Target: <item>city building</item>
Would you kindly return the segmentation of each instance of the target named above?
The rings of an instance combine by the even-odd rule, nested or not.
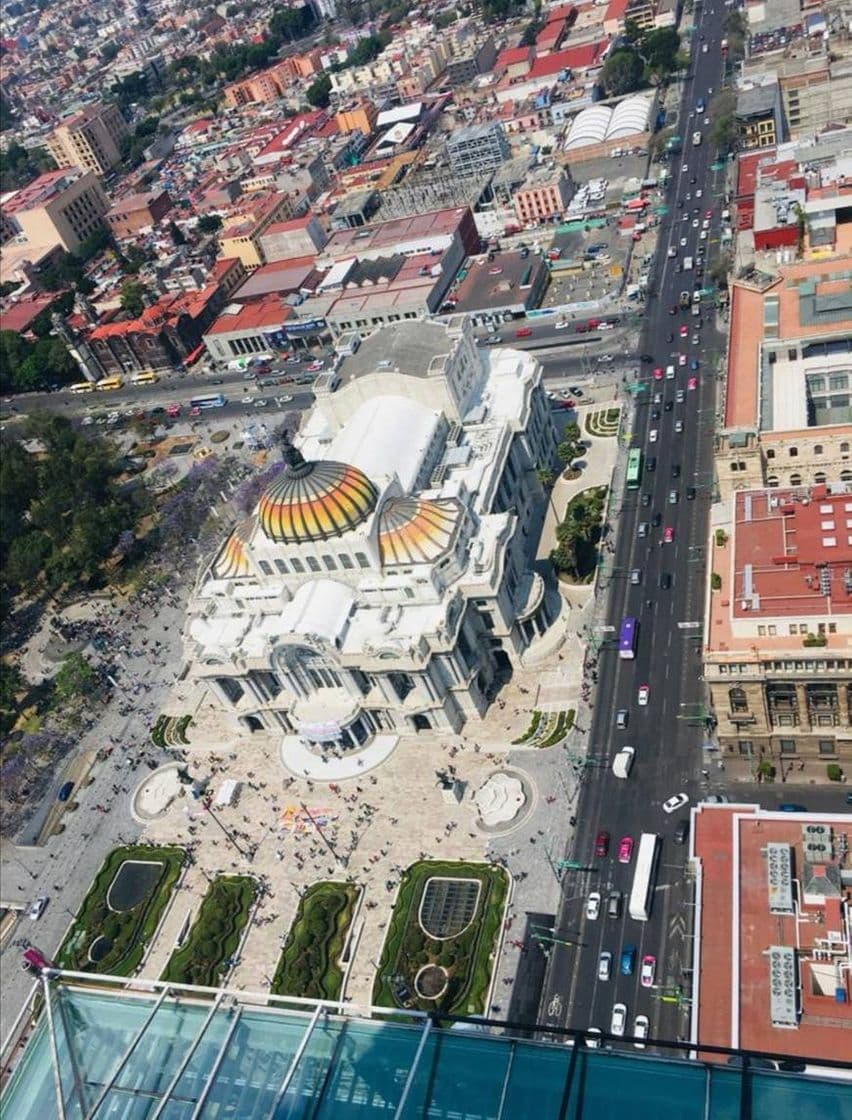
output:
[[[219,234],[220,256],[224,258],[238,257],[247,270],[253,270],[266,261],[260,237],[275,223],[289,220],[293,215],[293,201],[288,195],[277,192],[270,192],[244,196],[238,203],[238,212],[231,214],[231,221]]]
[[[108,209],[106,220],[114,236],[119,239],[132,238],[144,230],[150,229],[163,219],[172,208],[172,201],[167,191],[166,190],[133,194],[119,199]]]
[[[236,358],[268,351],[281,346],[285,337],[283,333],[284,324],[293,315],[293,310],[277,294],[263,297],[246,303],[234,302],[228,305],[204,333],[203,340],[207,353],[215,361],[225,363]]]
[[[498,122],[481,123],[455,129],[448,137],[446,143],[446,150],[453,174],[459,176],[481,174],[494,171],[510,157],[510,149],[502,125]]]
[[[701,1058],[714,1063],[732,1060],[704,1049],[711,1046],[773,1054],[793,1072],[813,1072],[813,1060],[848,1063],[852,1020],[852,907],[848,867],[852,822],[849,814],[769,811],[752,804],[703,804],[692,811],[690,860],[695,886],[695,936],[693,940],[691,1038]],[[815,1105],[821,1089],[814,1085]],[[842,1097],[833,1098],[843,1112]]]
[[[190,600],[185,628],[186,674],[197,687],[196,721],[237,733],[265,732],[281,741],[282,762],[296,772],[331,752],[388,751],[421,733],[448,733],[483,715],[502,684],[561,615],[559,591],[532,567],[546,501],[534,471],[553,459],[556,437],[538,363],[532,355],[505,349],[478,350],[470,326],[452,332],[435,323],[404,323],[381,328],[364,341],[355,355],[344,357],[324,388],[315,385],[316,403],[301,432],[299,448],[285,442],[282,470],[268,485],[253,515],[240,524],[207,564]]]
[[[768,84],[774,89],[772,111],[773,124],[778,140],[782,139],[782,121],[785,134],[794,139],[810,137],[829,126],[839,126],[852,119],[852,58],[840,39],[834,37],[830,48],[815,54],[800,44],[790,43],[784,52],[770,57],[758,53],[741,62],[741,86]]]
[[[785,139],[783,123],[782,106],[778,81],[768,80],[762,84],[740,89],[736,100],[735,121],[740,145],[743,150],[771,147]]]
[[[826,764],[852,761],[852,658],[848,655],[852,633],[852,482],[809,486],[739,491],[715,508],[708,566],[712,574],[704,633],[704,678],[709,694],[719,751],[726,762],[738,760],[755,776],[785,777],[794,766],[814,760]]]
[[[327,234],[314,214],[308,213],[300,217],[271,224],[259,237],[261,251],[266,262],[273,262],[316,253],[322,250],[327,242]]]
[[[497,57],[497,50],[493,35],[489,32],[479,32],[466,38],[451,35],[449,41],[452,53],[446,64],[442,77],[442,84],[451,87],[469,84],[477,77],[491,70]]]
[[[4,216],[22,232],[33,246],[61,245],[68,252],[74,251],[90,236],[104,228],[104,216],[108,207],[107,198],[95,174],[89,171],[84,173],[77,166],[44,173],[28,185],[7,198],[4,204]]]
[[[852,352],[852,237],[848,223],[836,228],[837,253],[827,257],[823,248],[814,249],[811,258],[773,266],[777,271],[768,274],[755,269],[729,282],[730,312],[726,379],[715,452],[716,485],[723,498],[738,490],[765,486],[793,488],[835,481],[852,482],[852,370],[849,363]]]
[[[336,1120],[380,1120],[392,1115],[447,1117],[474,1115],[492,1120],[560,1120],[568,1100],[575,1115],[604,1117],[622,1111],[625,1098],[637,1117],[670,1111],[673,1091],[681,1114],[701,1114],[708,1120],[744,1120],[762,1116],[768,1099],[780,1118],[816,1114],[840,1118],[849,1099],[849,1082],[834,1075],[830,1062],[809,1062],[807,1076],[770,1072],[743,1052],[733,1052],[737,1067],[692,1059],[686,1047],[670,1041],[664,1056],[623,1046],[618,1051],[578,1044],[583,1032],[548,1031],[558,1042],[514,1038],[502,1022],[442,1015],[440,1022],[420,1011],[321,1004],[235,989],[191,989],[155,980],[140,984],[94,973],[88,989],[74,976],[57,972],[39,979],[39,996],[46,1009],[18,1052],[3,1097],[4,1113],[16,1120],[52,1120],[82,1115],[100,1098],[114,1112],[129,1116],[141,1098],[151,1115],[172,1116],[192,1110],[201,1116],[208,1101],[241,1120],[281,1120],[311,1113]]]
[[[535,169],[529,174],[523,184],[515,193],[513,200],[515,212],[522,225],[542,223],[563,214],[572,196],[572,184],[569,176],[564,169],[543,166]]]
[[[61,123],[48,137],[46,143],[49,152],[59,168],[76,166],[102,177],[106,175],[121,162],[121,142],[129,133],[128,127],[118,107],[110,102],[91,106]]]
[[[362,132],[364,136],[369,137],[375,129],[378,113],[376,105],[371,101],[365,98],[358,98],[338,110],[334,118],[338,131],[342,133],[357,131]]]

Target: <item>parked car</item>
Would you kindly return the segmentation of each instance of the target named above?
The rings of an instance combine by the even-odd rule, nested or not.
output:
[[[636,1049],[645,1049],[646,1045],[645,1040],[647,1039],[649,1028],[649,1017],[643,1014],[636,1017],[634,1021],[633,1034],[634,1040],[633,1044]]]
[[[627,1006],[621,1002],[614,1005],[611,1018],[610,1033],[617,1037],[623,1037],[625,1032],[627,1016]]]
[[[48,898],[47,896],[39,896],[31,904],[27,914],[28,918],[32,920],[38,920],[41,916],[47,906]]]
[[[75,785],[74,781],[66,781],[61,787],[58,793],[57,797],[60,802],[67,802],[70,797]]]
[[[678,845],[684,845],[688,839],[690,828],[690,822],[686,819],[681,819],[677,824],[673,833],[673,842]]]

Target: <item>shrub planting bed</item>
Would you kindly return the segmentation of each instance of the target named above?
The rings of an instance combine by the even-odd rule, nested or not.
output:
[[[339,998],[343,974],[339,962],[357,902],[359,891],[354,885],[331,882],[313,884],[304,894],[274,975],[271,990],[273,994],[330,999]]]
[[[171,957],[162,976],[161,980],[211,987],[218,985],[239,945],[241,935],[249,916],[255,897],[257,884],[253,878],[246,876],[219,877],[211,884],[185,942]]]

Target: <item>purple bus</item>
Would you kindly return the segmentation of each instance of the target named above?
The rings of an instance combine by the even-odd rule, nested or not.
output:
[[[628,617],[623,618],[620,626],[618,639],[619,657],[622,659],[634,659],[636,655],[636,649],[638,629],[638,620],[634,617]]]

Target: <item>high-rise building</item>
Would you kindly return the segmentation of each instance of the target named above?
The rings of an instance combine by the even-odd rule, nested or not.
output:
[[[102,104],[89,107],[76,115],[62,122],[47,139],[48,150],[59,167],[77,166],[101,176],[108,174],[121,160],[120,142],[128,133],[128,127],[118,107],[112,104]]]
[[[104,227],[103,217],[108,207],[108,201],[95,175],[90,171],[83,173],[78,166],[45,173],[5,201],[4,214],[13,220],[32,245],[61,244],[64,249],[71,252],[90,236]]]
[[[467,126],[453,132],[446,141],[447,153],[454,175],[460,176],[485,173],[495,170],[509,158],[510,148],[502,126],[498,121]]]

